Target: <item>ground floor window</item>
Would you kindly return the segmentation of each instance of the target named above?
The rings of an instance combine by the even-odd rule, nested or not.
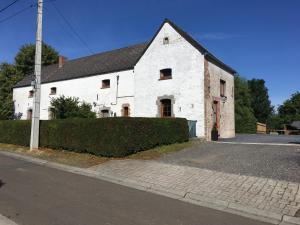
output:
[[[101,111],[101,117],[104,118],[110,117],[110,113],[108,109],[104,109],[102,110]]]
[[[122,113],[121,113],[123,117],[129,117],[130,115],[130,109],[129,104],[123,104],[122,107]]]
[[[28,109],[27,112],[27,120],[31,120],[32,118],[32,109]]]

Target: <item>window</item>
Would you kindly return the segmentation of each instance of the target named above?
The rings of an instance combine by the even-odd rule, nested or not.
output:
[[[34,92],[35,91],[31,90],[30,89],[28,97],[31,98],[33,97],[34,93]]]
[[[172,115],[172,104],[170,99],[164,99],[160,101],[161,105],[161,117],[171,117]]]
[[[102,86],[103,90],[105,88],[110,88],[110,80],[108,79],[104,80],[102,80]]]
[[[50,95],[56,95],[57,91],[57,88],[56,87],[52,87],[50,90]]]
[[[27,112],[27,120],[31,120],[32,118],[32,109],[28,109]]]
[[[54,108],[50,108],[52,107],[48,108],[48,119],[50,120],[55,119]]]
[[[226,95],[226,81],[222,80],[220,80],[220,95],[221,97],[225,97]]]
[[[165,45],[169,44],[169,38],[168,37],[164,37],[163,42],[164,46]]]
[[[125,105],[123,105],[122,110],[122,116],[125,117],[129,117],[130,113],[128,112],[130,112],[129,105],[127,104]]]
[[[104,109],[102,110],[101,111],[101,117],[104,118],[110,117],[109,110],[108,109]]]
[[[160,70],[160,80],[172,79],[172,69],[168,68],[166,69],[164,69]]]

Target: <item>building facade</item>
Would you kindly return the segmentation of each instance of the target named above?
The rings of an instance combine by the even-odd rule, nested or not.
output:
[[[42,68],[41,103],[41,120],[47,120],[53,117],[50,112],[51,100],[59,96],[77,97],[82,101],[90,103],[99,117],[127,116],[138,117],[182,117],[196,122],[196,136],[209,139],[212,128],[217,126],[220,137],[226,138],[235,136],[234,111],[234,70],[220,61],[189,35],[169,20],[165,20],[154,36],[149,42],[73,60],[67,61],[61,57],[58,64]],[[22,119],[31,119],[33,98],[34,93],[30,84],[34,77],[28,75],[14,87],[13,93],[15,112],[20,114]]]

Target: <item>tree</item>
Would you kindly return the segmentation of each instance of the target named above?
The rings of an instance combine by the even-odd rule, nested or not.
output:
[[[250,93],[251,102],[251,106],[253,110],[254,115],[258,121],[258,122],[265,123],[272,114],[273,110],[273,107],[269,99],[268,90],[263,79],[253,79],[248,81],[248,85]]]
[[[300,92],[295,92],[297,93],[292,94],[291,98],[287,100],[281,105],[279,106],[278,111],[279,116],[283,119],[284,123],[291,123],[291,122],[296,120],[300,120]]]
[[[13,118],[14,108],[12,97],[12,89],[14,84],[20,80],[22,76],[21,75],[16,69],[14,65],[9,64],[5,63],[1,63],[3,64],[0,64],[0,120],[8,119],[12,119]]]
[[[257,121],[253,113],[253,111],[251,107],[251,99],[250,92],[248,86],[247,80],[244,79],[236,75],[235,80],[235,122],[236,132],[239,133],[255,133],[256,131],[256,123]]]
[[[4,63],[0,64],[0,120],[17,118],[15,117],[18,115],[14,115],[14,106],[12,97],[13,93],[13,86],[19,81],[24,78],[24,76],[28,74],[33,73],[34,66],[35,50],[35,45],[31,44],[28,44],[21,47],[15,58],[15,63],[13,64]],[[55,49],[48,45],[43,43],[42,64],[45,65],[49,65],[55,63],[57,63],[58,59],[58,54]]]
[[[71,97],[60,96],[60,97],[52,99],[51,102],[51,111],[56,119],[77,118],[96,118],[96,113],[91,111],[92,107],[91,104],[84,102],[80,104],[79,102],[79,98]]]
[[[25,76],[25,75],[32,74],[34,70],[35,58],[35,45],[33,44],[24,44],[20,49],[15,58],[15,65],[18,70]],[[51,46],[44,43],[43,42],[42,49],[42,65],[44,66],[54,64],[58,62],[59,53],[52,47]]]

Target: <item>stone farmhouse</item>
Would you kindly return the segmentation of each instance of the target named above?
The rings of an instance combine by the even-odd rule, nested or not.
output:
[[[41,101],[40,111],[42,120],[52,119],[50,108],[51,99],[62,95],[77,97],[81,100],[92,104],[95,111],[99,117],[129,116],[134,117],[181,117],[193,121],[196,125],[196,135],[203,138],[210,139],[212,127],[217,126],[220,137],[225,138],[233,137],[235,133],[234,104],[234,77],[235,71],[218,59],[188,34],[172,22],[166,19],[162,24],[152,39],[148,42],[72,60],[60,57],[58,64],[42,67]],[[13,95],[15,107],[15,112],[22,115],[21,119],[31,119],[34,92],[31,86],[31,81],[35,78],[31,75],[26,77],[14,86]]]

